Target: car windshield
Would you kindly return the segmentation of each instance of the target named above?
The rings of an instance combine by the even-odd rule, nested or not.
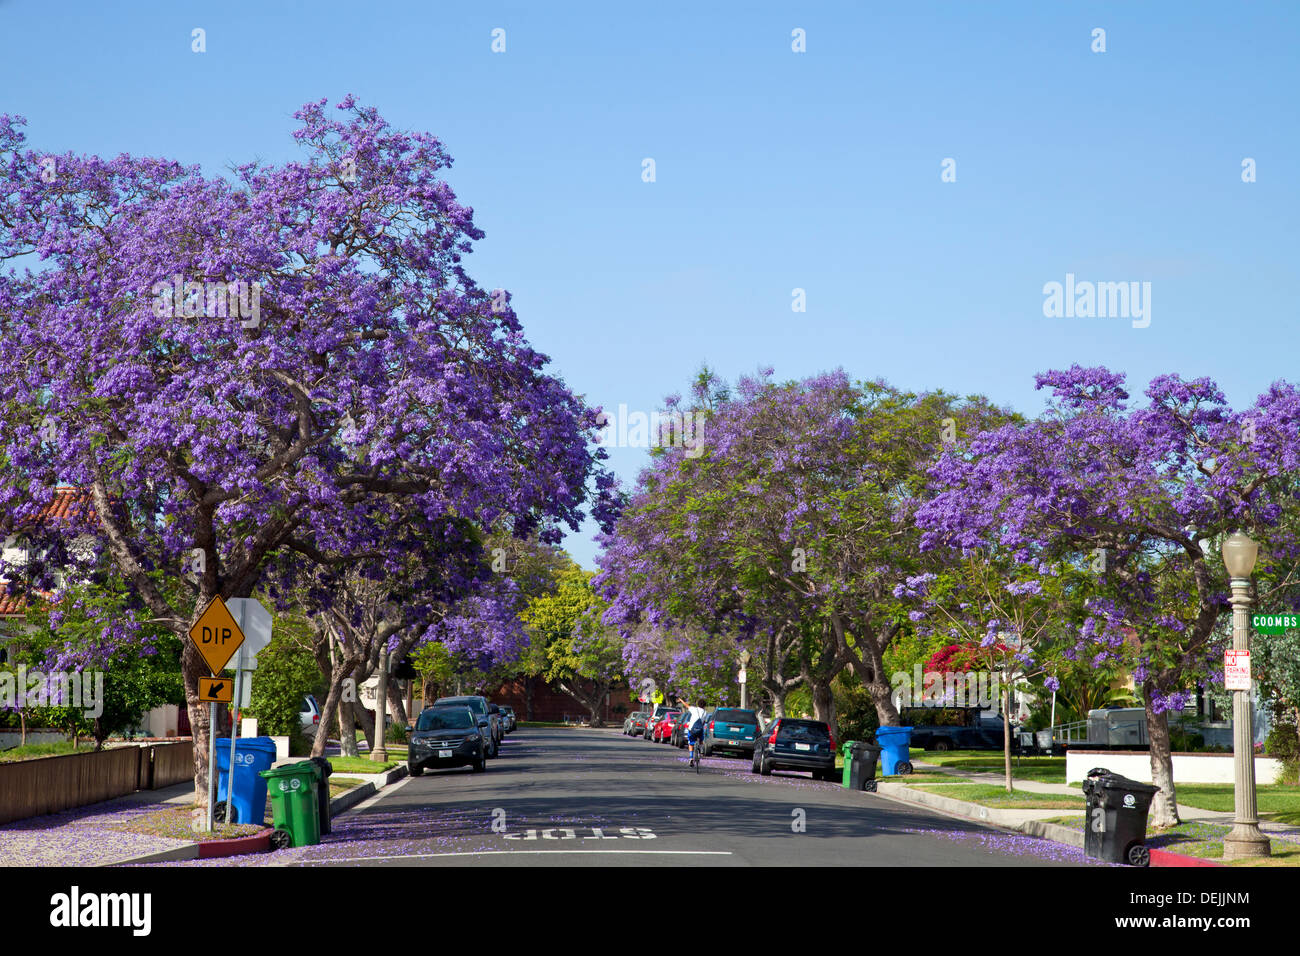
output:
[[[448,707],[426,710],[420,714],[417,725],[417,731],[467,730],[475,726],[473,716],[467,707]]]
[[[482,700],[478,698],[446,698],[436,701],[436,705],[453,705],[469,707],[475,714],[484,715],[488,712],[486,706]]]
[[[782,719],[778,731],[779,738],[808,742],[826,742],[829,738],[829,729],[826,723],[814,721],[794,720]]]
[[[757,725],[757,719],[755,711],[735,709],[721,709],[716,712],[714,719],[717,722]]]

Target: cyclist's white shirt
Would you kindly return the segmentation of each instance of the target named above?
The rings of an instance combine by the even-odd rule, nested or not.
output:
[[[704,720],[708,714],[703,708],[696,706],[692,706],[688,708],[689,720],[685,723],[688,730],[698,720]]]

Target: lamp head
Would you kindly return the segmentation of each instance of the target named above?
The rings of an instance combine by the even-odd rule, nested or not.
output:
[[[1258,552],[1258,543],[1243,532],[1238,531],[1228,536],[1223,542],[1222,551],[1224,562],[1230,577],[1244,579],[1249,578],[1255,566]]]

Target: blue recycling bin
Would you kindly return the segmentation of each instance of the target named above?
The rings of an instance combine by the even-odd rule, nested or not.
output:
[[[876,740],[881,749],[881,764],[882,776],[911,773],[913,768],[910,762],[910,741],[913,727],[894,727],[882,726],[876,729]]]
[[[269,737],[237,738],[235,746],[235,764],[232,809],[234,819],[228,822],[264,824],[267,795],[267,782],[258,772],[271,768],[276,758],[275,741]],[[224,809],[230,777],[230,738],[219,738],[215,745],[218,771],[217,802]]]

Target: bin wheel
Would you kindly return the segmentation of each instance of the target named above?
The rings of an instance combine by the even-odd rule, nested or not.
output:
[[[1130,865],[1142,867],[1148,867],[1150,863],[1150,853],[1148,848],[1140,844],[1129,847],[1127,854],[1127,858]]]
[[[912,773],[914,768],[910,762],[902,761],[897,764],[895,768],[895,775],[907,775]]]
[[[215,804],[213,808],[213,820],[217,823],[224,823],[226,819],[226,807],[227,805],[225,801],[220,801]]]
[[[277,829],[272,831],[269,837],[269,841],[271,848],[277,850],[290,848],[292,845],[292,837],[286,830]]]
[[[864,782],[864,790],[867,792],[877,792],[877,781],[873,779]]]

